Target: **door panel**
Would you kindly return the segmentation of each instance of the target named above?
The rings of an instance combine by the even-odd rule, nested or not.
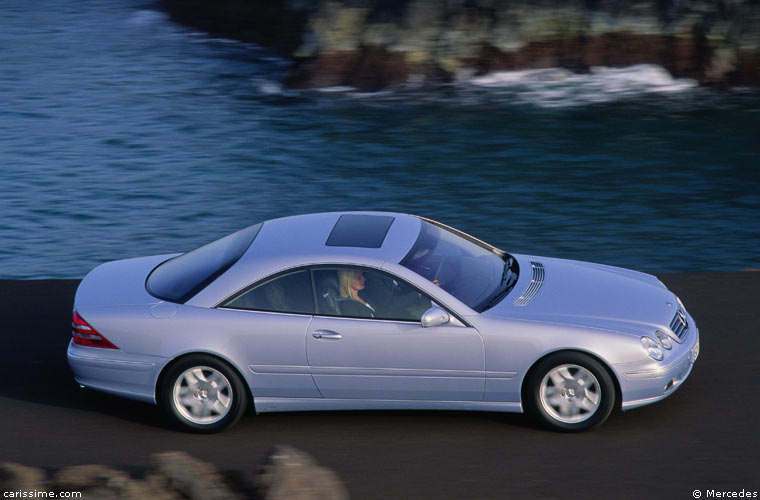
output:
[[[236,324],[241,333],[235,337],[239,352],[245,354],[246,376],[249,380],[254,397],[312,398],[320,396],[310,374],[305,354],[305,335],[315,309],[313,299],[310,271],[303,269],[290,271],[262,280],[243,291],[224,304],[225,317]]]
[[[254,397],[320,397],[309,371],[306,360],[304,336],[312,316],[249,311],[237,311],[229,309],[218,309],[218,313],[224,316],[230,343],[225,349],[235,353],[240,362],[241,368],[245,370],[243,374],[248,380]]]
[[[428,328],[424,328],[418,323],[345,318],[314,317],[307,331],[307,356],[313,378],[321,394],[326,398],[455,401],[482,401],[484,386],[484,352],[481,337],[474,328],[447,325]]]

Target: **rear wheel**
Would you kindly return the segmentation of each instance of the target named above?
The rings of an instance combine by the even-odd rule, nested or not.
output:
[[[573,352],[552,354],[540,362],[532,372],[527,386],[526,403],[527,409],[532,413],[544,424],[555,429],[565,431],[580,431],[589,429],[604,422],[613,410],[615,403],[615,390],[613,380],[607,371],[599,362],[584,354]]]
[[[226,428],[238,421],[245,411],[247,403],[247,394],[242,381],[235,371],[224,362],[211,356],[198,354],[183,358],[170,368],[163,380],[159,395],[159,403],[173,422],[184,429],[199,432],[217,432]]]

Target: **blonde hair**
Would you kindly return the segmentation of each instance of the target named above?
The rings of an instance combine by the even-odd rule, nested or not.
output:
[[[350,288],[351,281],[353,280],[356,275],[357,271],[351,270],[338,270],[338,278],[340,293],[340,297],[351,297]]]

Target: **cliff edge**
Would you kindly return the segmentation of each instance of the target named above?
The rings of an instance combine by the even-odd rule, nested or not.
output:
[[[618,67],[639,64],[658,64],[677,77],[691,78],[706,86],[729,87],[760,84],[760,0],[654,0],[632,1],[606,0],[376,0],[162,0],[174,20],[217,34],[270,47],[295,62],[284,81],[289,87],[308,88],[347,85],[371,91],[409,81],[445,81],[497,71],[559,67],[582,73],[596,66]]]

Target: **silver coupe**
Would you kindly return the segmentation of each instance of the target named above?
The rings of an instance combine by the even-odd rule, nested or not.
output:
[[[83,386],[159,405],[182,428],[204,432],[218,431],[235,423],[250,406],[256,411],[426,409],[529,412],[551,428],[568,431],[585,430],[604,422],[615,408],[626,410],[661,400],[674,392],[689,375],[699,352],[699,330],[679,299],[652,275],[604,265],[508,253],[443,224],[421,217],[385,212],[350,212],[292,216],[256,224],[189,252],[109,262],[94,269],[83,279],[76,293],[68,360],[77,382]]]

